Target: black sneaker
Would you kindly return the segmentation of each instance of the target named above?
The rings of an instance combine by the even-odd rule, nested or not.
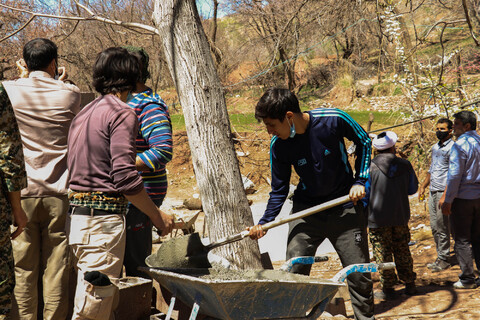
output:
[[[438,259],[435,265],[430,268],[432,271],[433,272],[439,272],[447,269],[451,266],[449,262],[442,260]]]
[[[394,288],[383,288],[382,291],[375,292],[374,295],[375,298],[381,300],[393,300],[397,297],[397,293],[396,293]]]
[[[405,294],[411,296],[412,296],[418,293],[418,291],[414,282],[410,283],[407,283],[405,286]]]

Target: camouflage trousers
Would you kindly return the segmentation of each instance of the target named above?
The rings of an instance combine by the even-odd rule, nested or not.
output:
[[[395,262],[398,278],[405,283],[412,283],[416,278],[416,274],[413,270],[413,261],[408,244],[410,240],[410,234],[408,226],[396,226],[392,227],[369,228],[369,236],[373,249],[373,254],[377,263],[390,262]],[[394,270],[384,270],[380,272],[380,280],[383,288],[392,288],[398,281],[397,276]]]
[[[0,220],[0,320],[9,319],[15,282],[14,269],[14,264],[11,241],[10,238],[10,225]]]

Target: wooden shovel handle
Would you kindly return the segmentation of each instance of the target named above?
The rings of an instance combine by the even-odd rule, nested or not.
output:
[[[266,231],[270,229],[287,223],[291,221],[305,217],[331,208],[351,201],[349,196],[347,195],[342,197],[341,197],[310,208],[304,210],[280,219],[262,225],[262,229]],[[226,244],[238,241],[243,239],[249,235],[249,231],[242,231],[240,233],[223,238],[217,241],[205,246],[206,252],[212,249]]]
[[[265,231],[270,229],[297,219],[303,218],[308,216],[334,207],[351,201],[349,195],[343,196],[318,205],[298,212],[287,217],[281,218],[268,223],[262,225],[262,229]]]

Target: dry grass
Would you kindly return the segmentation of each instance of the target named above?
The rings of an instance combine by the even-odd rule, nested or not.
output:
[[[425,240],[433,238],[432,232],[430,228],[429,227],[425,227],[414,231],[412,231],[412,239],[418,242],[419,241]]]

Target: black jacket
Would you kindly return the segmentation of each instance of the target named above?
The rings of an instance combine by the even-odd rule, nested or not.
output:
[[[370,168],[370,176],[368,182],[370,185],[370,197],[368,207],[368,228],[374,228],[407,225],[410,218],[410,209],[408,196],[414,194],[418,189],[418,180],[411,164],[408,160],[397,157],[393,154],[387,153],[383,153],[376,156],[372,161]]]

